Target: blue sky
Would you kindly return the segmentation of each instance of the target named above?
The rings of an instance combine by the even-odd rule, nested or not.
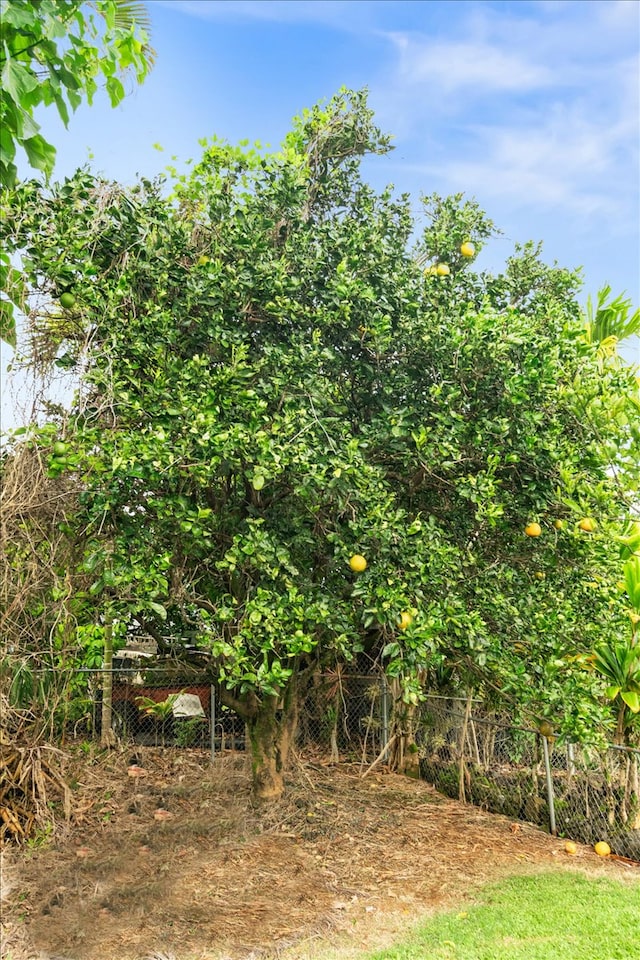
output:
[[[480,265],[499,269],[516,241],[543,240],[546,260],[584,268],[585,293],[595,293],[605,282],[640,303],[640,66],[640,4],[635,0],[523,0],[516,2],[361,0],[150,0],[157,64],[142,88],[130,83],[130,96],[114,111],[101,94],[91,107],[80,107],[66,132],[54,114],[42,114],[43,133],[58,146],[57,176],[64,176],[93,155],[92,164],[109,177],[126,181],[159,172],[176,157],[176,167],[199,154],[198,139],[215,134],[233,140],[248,138],[276,145],[287,131],[292,115],[343,86],[368,87],[379,125],[396,136],[392,154],[367,161],[366,175],[378,187],[392,181],[400,193],[462,192],[475,197],[504,232],[483,253]],[[629,359],[640,359],[636,343],[626,348]],[[2,406],[14,404],[6,394]]]

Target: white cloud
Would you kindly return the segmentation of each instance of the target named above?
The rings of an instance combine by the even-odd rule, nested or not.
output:
[[[466,156],[449,159],[442,166],[430,168],[430,172],[447,181],[450,188],[509,200],[510,205],[564,208],[580,215],[624,215],[626,198],[608,182],[608,171],[616,164],[612,156],[617,141],[615,135],[605,138],[600,127],[576,115],[562,111],[536,126],[520,127],[481,126],[474,129],[475,147],[470,148]]]
[[[466,95],[477,96],[488,92],[533,90],[551,84],[554,78],[553,70],[545,66],[536,64],[525,56],[483,41],[454,42],[410,37],[402,34],[388,34],[389,38],[395,45],[399,55],[397,70],[402,82],[411,85],[428,85],[440,94],[449,94],[456,90],[463,91]]]
[[[411,33],[387,35],[397,59],[391,73],[374,87],[374,99],[381,108],[384,124],[391,122],[416,153],[426,158],[413,169],[436,179],[440,189],[470,192],[482,198],[502,198],[512,207],[545,207],[587,219],[616,218],[616,229],[637,230],[640,70],[633,24],[640,26],[640,6],[632,2],[530,4],[508,9],[473,5],[465,8],[443,38]]]

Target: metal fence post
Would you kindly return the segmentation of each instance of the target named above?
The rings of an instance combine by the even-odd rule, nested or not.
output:
[[[382,758],[385,761],[387,757],[387,748],[389,740],[389,720],[388,697],[388,684],[384,675],[381,679],[381,746],[384,752]]]
[[[210,691],[210,755],[211,763],[213,763],[215,759],[215,688],[213,684],[211,684]]]
[[[544,757],[547,794],[549,813],[549,822],[550,832],[553,836],[557,835],[554,798],[554,792],[550,761],[548,737],[542,736],[542,740]]]

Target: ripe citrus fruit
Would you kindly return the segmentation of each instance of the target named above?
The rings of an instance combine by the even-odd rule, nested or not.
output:
[[[542,532],[541,526],[536,522],[530,522],[525,528],[525,534],[530,537],[539,537]]]
[[[610,855],[611,851],[610,846],[605,841],[601,841],[595,844],[594,849],[597,854],[602,857],[606,857]]]
[[[401,613],[400,618],[398,623],[399,629],[404,631],[410,626],[413,621],[413,616],[409,612],[405,611]]]
[[[450,268],[447,264],[443,263],[439,263],[436,268],[437,275],[442,276],[448,276],[450,273]]]
[[[553,524],[555,529],[559,531],[563,529],[564,525],[564,521],[560,519],[556,519]]]
[[[76,302],[76,298],[73,294],[69,292],[64,292],[60,298],[60,302],[61,306],[65,309],[72,309]]]
[[[572,841],[567,841],[565,844],[565,850],[567,854],[574,855],[577,853],[577,844]]]
[[[578,528],[586,532],[594,532],[596,525],[596,523],[591,517],[587,517],[580,520],[578,524]]]
[[[472,257],[475,253],[475,247],[471,242],[467,241],[461,245],[460,249],[460,253],[465,257]]]
[[[367,560],[361,555],[357,554],[350,557],[349,564],[352,571],[358,573],[362,572],[366,569],[367,565]]]

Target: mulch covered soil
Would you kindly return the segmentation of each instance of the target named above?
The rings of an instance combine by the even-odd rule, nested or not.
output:
[[[205,754],[194,751],[139,749],[138,761],[144,772],[135,778],[128,775],[131,754],[113,754],[82,763],[72,783],[72,820],[58,828],[52,840],[25,846],[5,845],[2,924],[3,956],[7,960],[215,960],[253,960],[286,954],[288,958],[309,957],[309,943],[338,941],[347,930],[353,944],[380,945],[386,918],[404,916],[411,923],[432,909],[460,901],[479,885],[517,871],[554,866],[593,870],[638,881],[639,868],[599,859],[589,847],[579,847],[576,857],[564,853],[564,844],[530,825],[517,823],[443,797],[425,783],[378,771],[361,778],[358,765],[327,766],[319,762],[296,762],[283,800],[264,809],[252,805],[247,764],[243,755],[220,756],[211,767]]]

